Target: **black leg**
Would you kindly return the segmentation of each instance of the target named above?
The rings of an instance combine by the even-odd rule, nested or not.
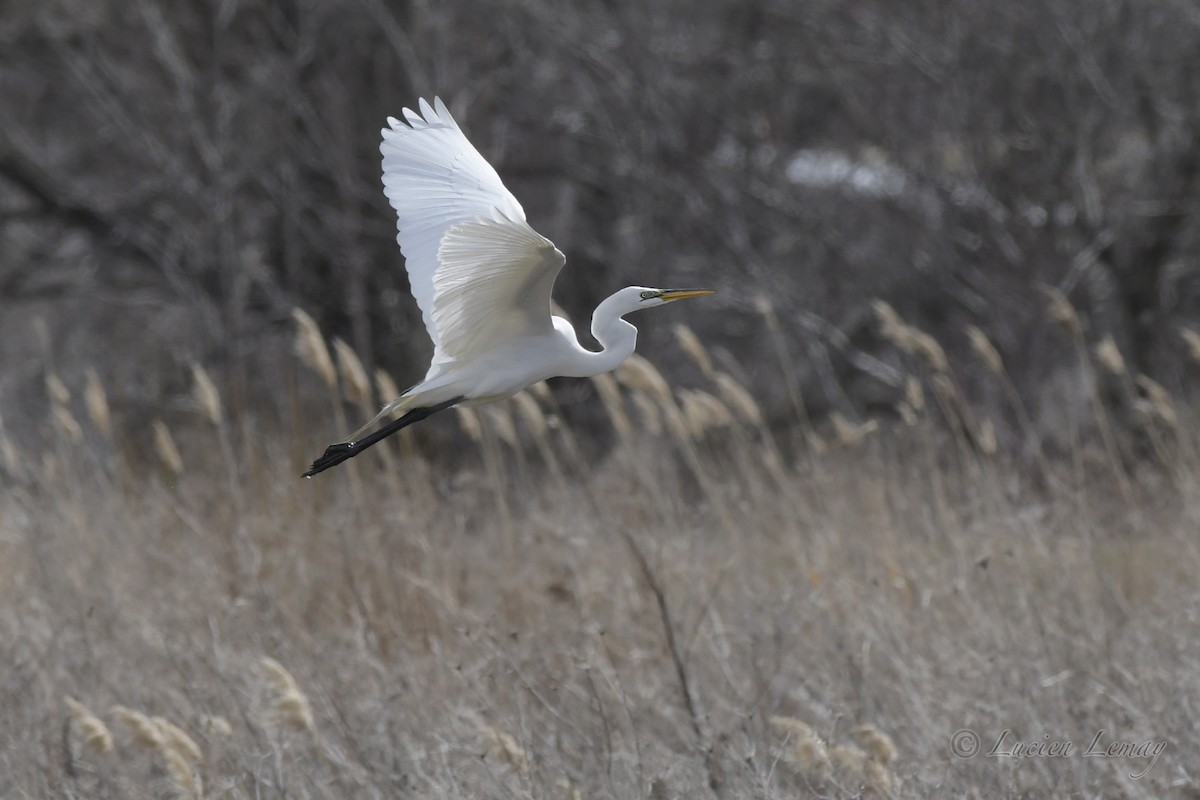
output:
[[[345,442],[333,444],[327,447],[323,455],[315,461],[302,476],[308,478],[357,455],[373,445],[404,428],[463,401],[466,397],[459,397],[433,406],[412,409],[398,419],[389,423],[372,433],[354,442]]]

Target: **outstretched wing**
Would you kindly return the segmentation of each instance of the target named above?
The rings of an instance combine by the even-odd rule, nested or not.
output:
[[[422,98],[418,114],[406,108],[403,112],[408,124],[389,117],[389,129],[383,129],[381,145],[384,191],[397,215],[398,242],[405,257],[411,288],[435,348],[434,363],[465,359],[510,338],[551,328],[549,305],[552,285],[565,257],[526,223],[523,209],[492,168],[466,138],[440,99],[435,98],[432,106]]]

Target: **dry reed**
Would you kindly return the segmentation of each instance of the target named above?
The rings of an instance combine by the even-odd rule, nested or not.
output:
[[[687,326],[683,324],[677,324],[672,328],[675,338],[680,347],[706,377],[712,378],[714,374],[712,362],[706,350],[694,332]]]
[[[1002,359],[998,351],[983,331],[975,325],[967,325],[966,330],[970,345],[972,349],[988,369],[994,374],[1000,377],[1004,377],[1006,373]]]
[[[80,733],[85,746],[101,754],[108,754],[114,752],[114,742],[112,734],[104,722],[80,702],[68,696],[64,696],[63,701],[68,709],[72,721]]]
[[[897,755],[897,750],[892,739],[875,725],[868,723],[853,728],[850,732],[851,738],[874,760],[882,764],[889,764],[894,761]]]
[[[178,795],[196,800],[201,800],[204,795],[201,777],[194,764],[188,760],[184,754],[174,748],[168,748],[160,753],[166,772]]]
[[[194,361],[190,364],[193,381],[193,399],[203,415],[212,425],[220,427],[223,420],[223,410],[220,395],[210,376],[200,363]]]
[[[384,368],[377,368],[374,373],[376,386],[378,394],[378,398],[381,403],[386,404],[401,396],[401,392],[391,375]]]
[[[994,424],[991,419],[984,418],[979,424],[975,430],[973,436],[976,443],[981,453],[985,455],[992,456],[996,454],[999,448],[998,441]]]
[[[203,797],[203,785],[196,765],[203,761],[203,754],[196,742],[184,731],[163,717],[152,717],[122,706],[115,706],[111,711],[131,732],[134,744],[156,755],[177,793],[198,800]]]
[[[878,430],[878,423],[875,419],[859,424],[852,423],[841,413],[835,411],[830,415],[830,419],[838,445],[844,447],[856,445],[868,436]]]
[[[52,417],[56,426],[72,445],[80,445],[83,439],[83,432],[80,425],[68,407],[56,404],[52,407]]]
[[[902,351],[921,358],[932,371],[939,373],[947,372],[949,368],[948,360],[943,349],[934,337],[915,327],[905,323],[894,309],[883,300],[877,299],[872,302],[872,307],[880,327],[882,336]]]
[[[301,309],[293,308],[292,315],[297,324],[297,332],[295,342],[296,351],[302,362],[315,372],[329,389],[337,389],[337,372],[321,331],[313,318]]]
[[[795,718],[777,716],[770,719],[770,726],[786,736],[784,755],[788,762],[799,768],[800,772],[811,785],[818,786],[824,784],[832,775],[833,767],[828,750],[824,742],[809,725]]]
[[[509,404],[495,403],[484,407],[488,419],[492,429],[496,432],[498,438],[505,444],[514,450],[518,450],[520,446],[520,440],[512,416]]]
[[[685,420],[694,438],[702,438],[709,430],[727,427],[733,424],[733,417],[730,411],[720,399],[702,390],[681,390],[680,395],[680,405]]]
[[[788,345],[787,339],[769,296],[763,293],[756,296],[755,305],[757,311],[763,319],[767,327],[793,408],[807,436],[814,434]]]
[[[191,762],[198,763],[203,760],[203,755],[200,747],[188,733],[178,726],[163,717],[153,717],[152,721],[161,733],[164,747],[174,750]]]
[[[182,457],[168,426],[160,419],[155,419],[152,423],[153,436],[155,450],[163,466],[173,475],[177,477],[183,474],[185,468]]]
[[[576,787],[569,781],[564,779],[557,782],[556,786],[564,791],[563,800],[583,800],[582,791]]]
[[[1136,379],[1136,384],[1146,395],[1143,411],[1148,417],[1155,419],[1172,429],[1178,427],[1178,414],[1170,394],[1162,385],[1145,375],[1139,375]]]
[[[725,405],[737,415],[743,422],[757,427],[763,425],[764,419],[760,408],[749,391],[731,376],[725,373],[719,373],[714,376],[718,391]]]
[[[600,374],[591,378],[592,382],[595,387],[610,421],[615,431],[622,440],[630,440],[633,436],[633,427],[625,410],[623,399],[616,382],[610,374]]]
[[[905,385],[905,400],[912,409],[917,413],[925,409],[925,399],[923,387],[921,381],[916,377],[911,375],[906,378]]]
[[[370,407],[372,403],[371,383],[364,367],[354,350],[343,340],[335,337],[333,344],[338,370],[347,399],[354,403],[364,407]]]
[[[657,369],[648,361],[635,353],[615,370],[616,379],[623,385],[630,389],[641,392],[655,399],[659,404],[669,404],[673,403],[672,393],[669,384]]]
[[[160,727],[151,717],[123,706],[118,705],[111,709],[112,715],[125,725],[132,735],[134,744],[144,749],[152,751],[161,751],[167,746],[164,734]]]
[[[10,475],[15,476],[22,472],[22,461],[15,446],[9,437],[2,416],[0,416],[0,466]]]
[[[535,398],[527,391],[522,391],[513,397],[513,403],[522,422],[533,437],[544,446],[549,444],[547,419]]]
[[[262,657],[259,662],[267,676],[271,691],[270,712],[273,720],[298,731],[312,731],[314,727],[314,720],[308,699],[291,673],[277,661],[268,657]]]
[[[107,438],[111,437],[112,427],[110,408],[106,392],[98,374],[95,369],[89,367],[85,372],[84,403],[93,426]]]
[[[455,412],[461,428],[471,441],[478,443],[483,441],[483,430],[480,418],[478,412],[473,408],[461,405],[454,406]]]
[[[1073,336],[1081,336],[1082,328],[1078,314],[1064,293],[1055,287],[1047,285],[1039,285],[1039,290],[1048,298],[1047,311],[1052,320]]]
[[[199,719],[199,727],[205,737],[210,739],[218,737],[231,737],[233,734],[233,729],[228,720],[221,716],[201,715]]]
[[[642,430],[654,436],[662,435],[663,429],[662,416],[658,406],[651,397],[639,391],[633,391],[630,398],[638,412]]]
[[[1101,366],[1111,375],[1120,377],[1126,375],[1127,369],[1124,359],[1117,344],[1111,336],[1106,336],[1094,349],[1094,353]]]
[[[1179,331],[1180,336],[1185,345],[1189,357],[1193,362],[1200,363],[1200,333],[1187,328],[1180,328]]]
[[[506,732],[494,726],[480,726],[479,731],[480,737],[487,746],[487,757],[497,762],[511,767],[524,776],[529,776],[529,759],[525,749],[521,747],[515,738]]]
[[[59,376],[53,373],[48,373],[45,379],[45,383],[48,395],[54,403],[64,406],[69,405],[71,401],[71,393]]]

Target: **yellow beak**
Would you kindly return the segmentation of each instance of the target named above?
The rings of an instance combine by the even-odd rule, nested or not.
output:
[[[703,296],[715,293],[715,290],[705,289],[688,289],[684,290],[665,290],[660,298],[664,301],[670,301]]]

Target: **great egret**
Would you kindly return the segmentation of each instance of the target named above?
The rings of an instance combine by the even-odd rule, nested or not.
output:
[[[531,385],[553,376],[590,377],[615,369],[635,351],[637,328],[622,319],[627,313],[680,299],[712,294],[706,289],[666,290],[639,286],[625,287],[601,302],[592,315],[591,332],[604,349],[594,353],[581,346],[569,321],[551,314],[551,288],[566,258],[557,248],[528,225],[521,205],[503,184],[495,171],[469,142],[441,100],[435,97],[432,106],[421,98],[419,114],[404,108],[406,123],[389,117],[381,145],[384,188],[398,219],[398,241],[405,259],[410,284],[435,350],[425,379],[386,405],[379,414],[344,442],[330,445],[303,475],[308,478],[356,455],[404,427],[459,403],[477,404],[511,396]],[[363,436],[378,421],[401,410],[404,415]]]

